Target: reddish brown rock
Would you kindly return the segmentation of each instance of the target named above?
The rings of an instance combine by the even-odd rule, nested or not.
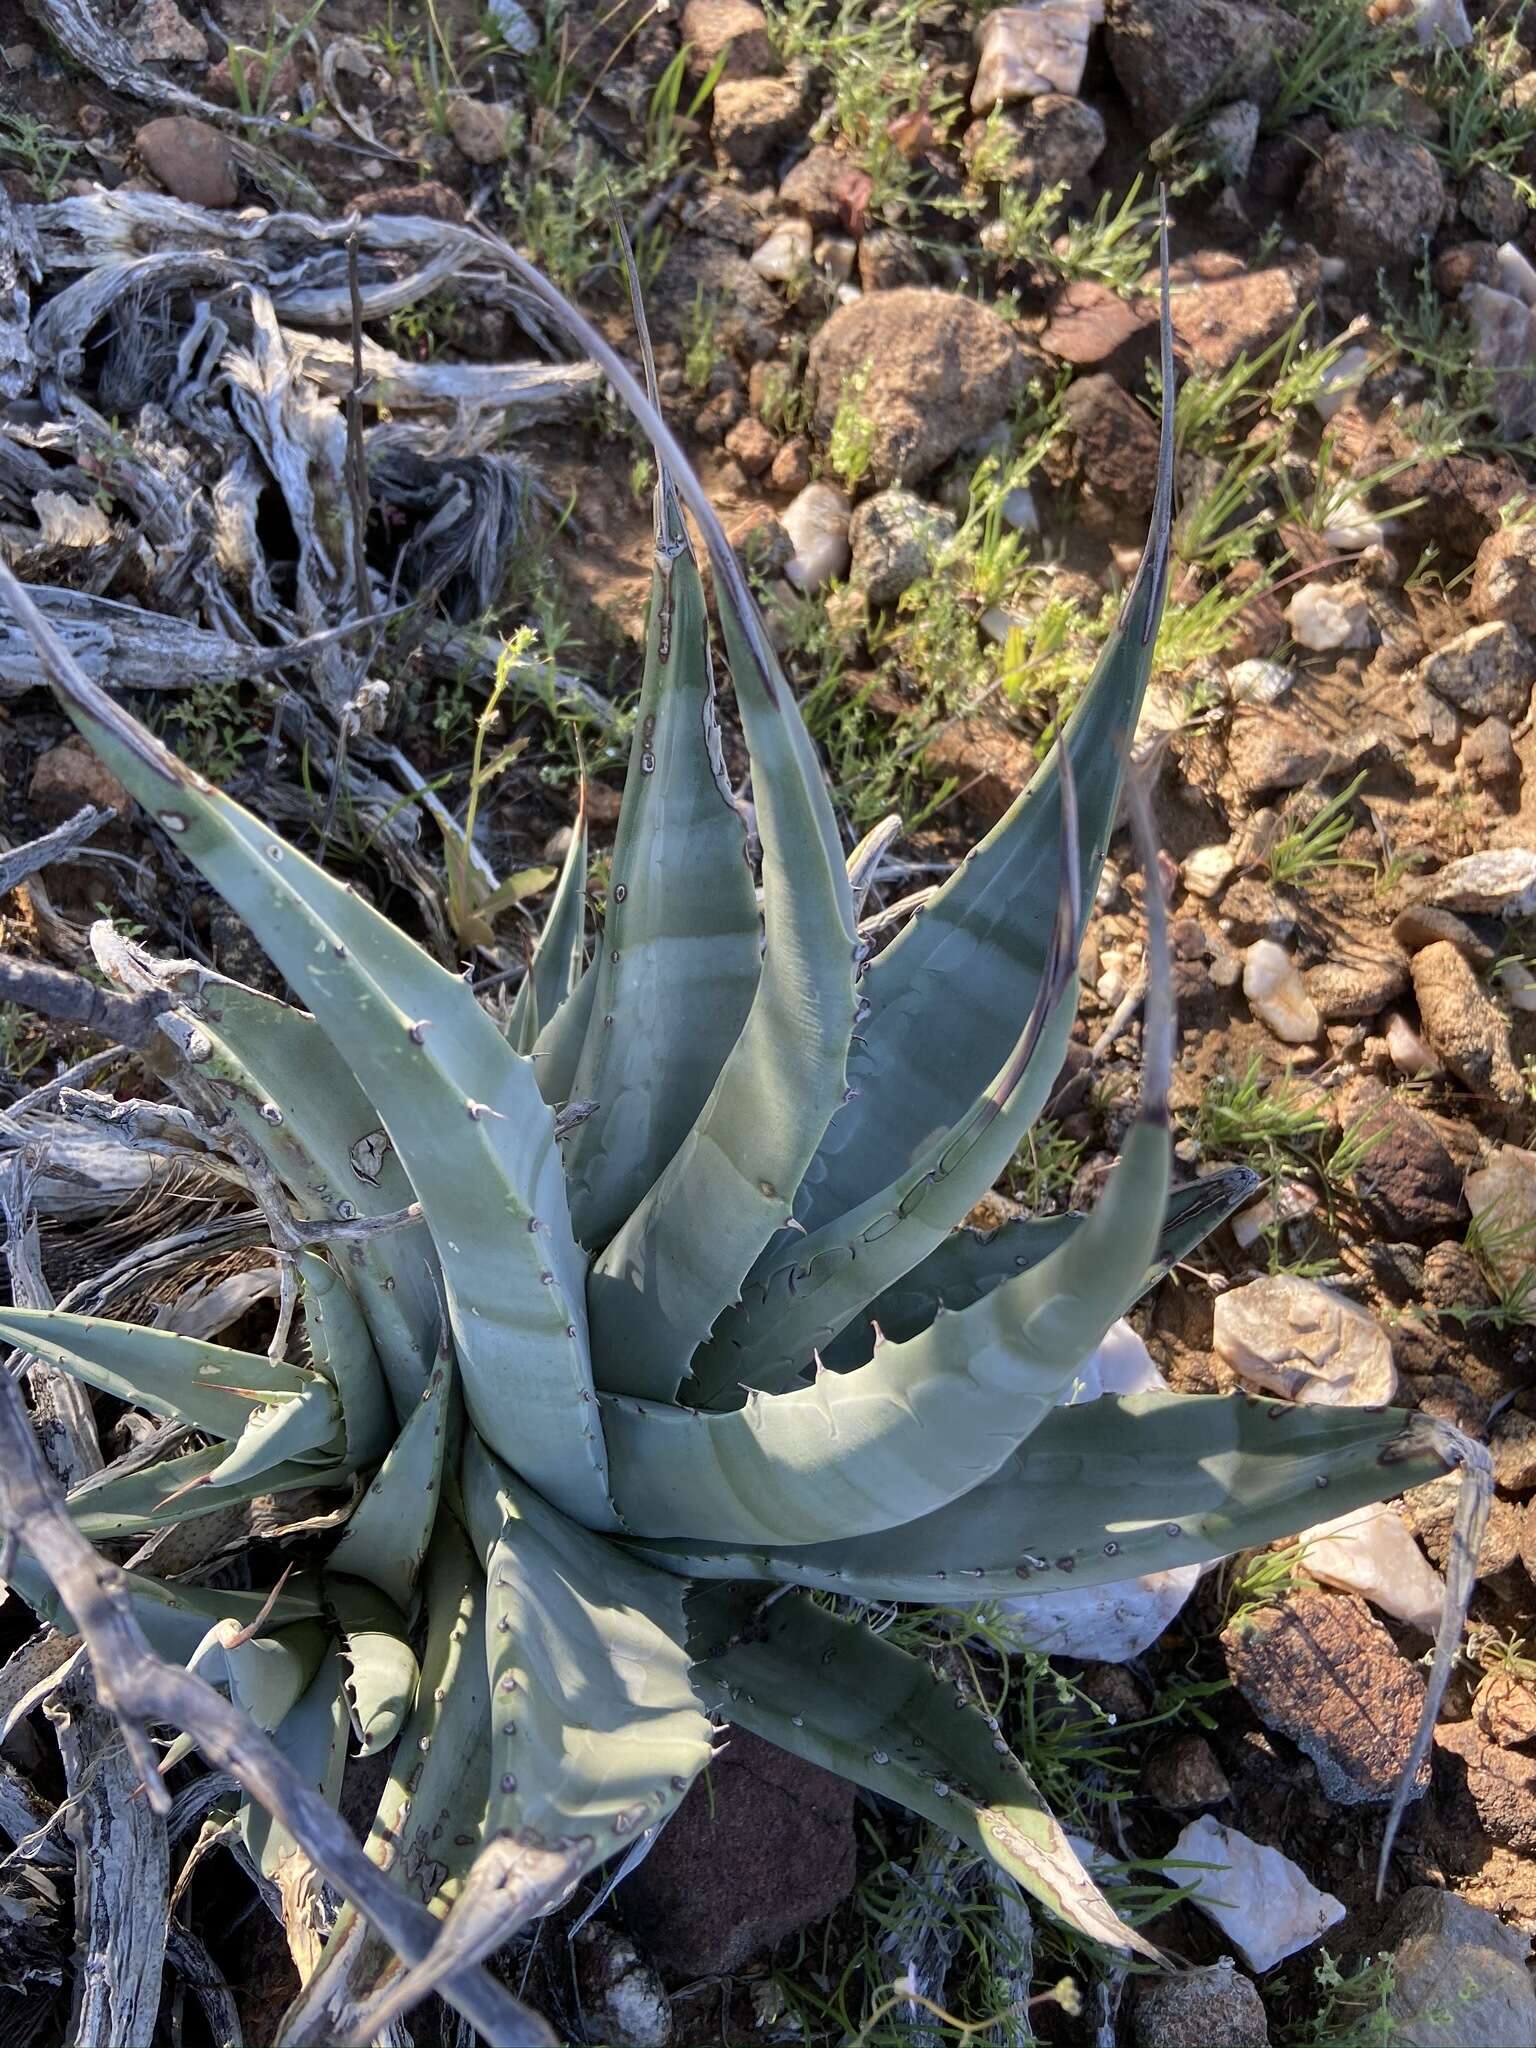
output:
[[[1483,1829],[1494,1842],[1528,1855],[1536,1853],[1536,1757],[1490,1742],[1473,1720],[1437,1727],[1434,1740],[1438,1768],[1445,1772],[1450,1783],[1468,1793]]]
[[[1075,379],[1066,392],[1062,407],[1075,444],[1077,474],[1081,484],[1113,509],[1141,518],[1149,512],[1155,490],[1158,453],[1158,429],[1150,413],[1105,373]]]
[[[363,217],[390,215],[425,217],[457,225],[464,223],[468,215],[464,201],[448,186],[437,180],[425,180],[414,184],[394,184],[357,192],[349,197],[349,207]]]
[[[1190,1812],[1218,1804],[1230,1797],[1231,1785],[1208,1741],[1198,1733],[1178,1737],[1151,1754],[1142,1770],[1142,1792],[1165,1808],[1175,1812]]]
[[[35,818],[49,826],[63,822],[87,805],[92,805],[126,818],[134,801],[120,780],[103,766],[83,739],[71,736],[38,758],[28,785],[28,805]]]
[[[666,1976],[676,1981],[731,1972],[766,1954],[788,1934],[826,1915],[851,1892],[855,1874],[854,1790],[850,1782],[802,1761],[741,1729],[731,1729],[729,1743],[689,1794],[650,1852],[615,1895],[630,1928]]]
[[[1304,1590],[1229,1625],[1221,1637],[1231,1677],[1261,1720],[1293,1741],[1315,1763],[1325,1795],[1342,1805],[1389,1800],[1406,1766],[1423,1701],[1424,1682],[1362,1600],[1352,1595]],[[1428,1782],[1427,1766],[1416,1783],[1421,1790]]]
[[[1536,1686],[1513,1670],[1505,1668],[1490,1671],[1480,1683],[1473,1701],[1472,1718],[1480,1732],[1487,1740],[1502,1747],[1517,1747],[1536,1740]]]
[[[162,116],[147,123],[135,133],[134,144],[146,169],[167,192],[189,204],[214,210],[233,206],[239,198],[238,176],[232,146],[226,137],[208,123],[186,116]]]
[[[687,67],[690,78],[697,82],[705,78],[722,52],[726,52],[722,78],[744,79],[778,74],[782,68],[763,10],[749,0],[689,0],[682,13],[681,34],[687,49]]]
[[[1137,381],[1158,350],[1155,313],[1147,302],[1132,301],[1091,280],[1075,280],[1064,287],[1052,301],[1048,322],[1040,338],[1042,347],[1055,358],[1080,369],[1105,372],[1127,386]]]
[[[1254,271],[1237,258],[1218,251],[1206,251],[1173,267],[1171,317],[1179,349],[1198,372],[1215,376],[1225,373],[1242,353],[1254,358],[1293,326],[1301,306],[1296,284],[1289,270],[1276,266]]]
[[[957,796],[978,819],[990,825],[1002,817],[1038,766],[1030,745],[1002,721],[980,713],[966,719],[946,722],[924,751],[925,772],[941,780],[953,779],[958,785]]]

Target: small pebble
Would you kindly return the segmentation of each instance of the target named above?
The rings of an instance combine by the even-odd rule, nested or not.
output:
[[[1286,616],[1292,635],[1300,645],[1312,651],[1325,652],[1364,648],[1370,644],[1370,615],[1364,596],[1352,587],[1312,584],[1301,587],[1287,608]]]
[[[814,236],[810,223],[799,219],[779,222],[749,260],[752,269],[771,282],[788,283],[802,276],[811,264],[814,246]]]
[[[1299,971],[1283,947],[1271,940],[1259,939],[1246,950],[1243,973],[1243,990],[1253,1014],[1277,1037],[1289,1044],[1309,1044],[1317,1038],[1322,1028],[1318,1009],[1308,994]]]
[[[807,484],[780,517],[796,551],[783,572],[790,583],[805,594],[815,591],[828,581],[846,574],[851,558],[849,535],[851,504],[845,493],[822,481]]]

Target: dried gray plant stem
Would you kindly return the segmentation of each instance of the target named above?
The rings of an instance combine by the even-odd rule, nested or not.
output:
[[[162,996],[126,997],[102,988],[77,975],[36,961],[0,952],[0,999],[81,1027],[123,1045],[142,1046],[153,1036],[155,1018],[169,1005]]]
[[[169,1855],[165,1815],[139,1794],[139,1778],[116,1720],[94,1699],[87,1671],[78,1665],[43,1709],[55,1728],[66,1776],[65,1828],[75,1852],[75,1965],[69,2040],[79,2048],[115,2048],[152,2038],[159,2005],[168,1924]]]
[[[292,1833],[325,1879],[360,1910],[409,1964],[425,1962],[439,1930],[431,1915],[388,1883],[332,1809],[306,1784],[247,1715],[198,1677],[155,1656],[121,1593],[120,1575],[76,1528],[42,1459],[19,1389],[8,1374],[0,1373],[0,1528],[7,1550],[22,1543],[56,1588],[89,1649],[98,1702],[120,1723],[124,1769],[140,1803],[162,1816],[171,1804],[146,1727],[170,1725],[190,1733],[210,1767],[224,1771]],[[543,2022],[479,1968],[460,1968],[430,1984],[477,2028],[491,2048],[557,2048],[557,2037]]]

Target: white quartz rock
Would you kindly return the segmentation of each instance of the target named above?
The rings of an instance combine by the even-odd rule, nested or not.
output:
[[[1213,1921],[1251,1969],[1261,1974],[1314,1942],[1346,1916],[1342,1901],[1314,1887],[1299,1866],[1273,1848],[1265,1847],[1206,1815],[1186,1825],[1170,1853],[1174,1861],[1219,1866],[1208,1870],[1178,1872],[1179,1880],[1196,1886],[1191,1902]]]
[[[1181,866],[1181,876],[1187,892],[1206,900],[1212,899],[1220,894],[1234,874],[1237,862],[1229,846],[1225,844],[1215,844],[1195,849],[1187,856]]]
[[[1243,990],[1253,1014],[1277,1037],[1288,1044],[1307,1044],[1317,1039],[1322,1027],[1319,1011],[1306,990],[1301,974],[1282,946],[1271,940],[1258,940],[1249,947],[1244,959]]]
[[[1002,7],[987,15],[978,26],[979,64],[970,100],[973,113],[986,114],[998,105],[1051,93],[1076,95],[1081,84],[1089,38],[1094,27],[1104,18],[1102,0],[1030,0],[1030,4]]]
[[[1264,659],[1250,659],[1235,664],[1226,677],[1228,686],[1234,701],[1263,705],[1273,704],[1286,695],[1294,685],[1296,672],[1284,664]]]
[[[1325,652],[1364,648],[1370,644],[1370,615],[1364,596],[1351,586],[1307,584],[1298,591],[1285,612],[1292,635],[1300,645],[1312,651]]]
[[[799,277],[811,263],[814,246],[814,233],[809,223],[800,219],[789,219],[777,224],[749,260],[752,268],[760,275],[772,282],[787,283]]]
[[[1399,1011],[1393,1011],[1385,1018],[1384,1031],[1389,1054],[1398,1071],[1410,1077],[1421,1078],[1437,1075],[1441,1070],[1439,1061],[1420,1032]]]
[[[1422,901],[1450,910],[1515,919],[1536,914],[1536,849],[1506,848],[1485,850],[1454,859],[1423,883],[1419,892]]]
[[[1190,1598],[1203,1567],[1192,1564],[1105,1585],[1006,1598],[998,1604],[1010,1636],[1021,1648],[1088,1661],[1123,1662],[1142,1653],[1168,1628]]]
[[[1522,299],[1528,306],[1536,306],[1536,269],[1515,243],[1505,243],[1496,251],[1501,289],[1510,295]]]
[[[1396,1392],[1397,1376],[1388,1335],[1368,1312],[1320,1284],[1293,1275],[1273,1275],[1233,1288],[1216,1297],[1212,1338],[1216,1352],[1242,1377],[1285,1398],[1308,1404],[1386,1406]]]
[[[1341,351],[1337,357],[1322,373],[1317,394],[1313,401],[1313,408],[1325,422],[1330,421],[1352,395],[1369,370],[1372,358],[1363,346],[1355,345]]]
[[[1074,1383],[1058,1405],[1077,1405],[1107,1395],[1129,1395],[1152,1391],[1167,1391],[1167,1382],[1153,1360],[1142,1339],[1123,1317],[1112,1325],[1095,1351],[1081,1365]]]
[[[1439,1625],[1445,1591],[1443,1579],[1428,1563],[1398,1511],[1383,1504],[1372,1504],[1305,1531],[1299,1540],[1302,1545],[1301,1569],[1324,1584],[1359,1594],[1381,1611],[1431,1636]]]
[[[796,551],[784,568],[786,579],[804,594],[812,592],[830,580],[846,574],[851,558],[849,534],[852,507],[845,493],[823,482],[812,482],[803,489],[781,515],[781,522]]]

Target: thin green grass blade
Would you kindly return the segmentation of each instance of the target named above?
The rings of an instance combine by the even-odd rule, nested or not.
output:
[[[933,1513],[993,1473],[1052,1409],[1103,1334],[1141,1287],[1155,1244],[1166,1185],[1167,1132],[1160,1123],[1135,1124],[1100,1204],[1082,1230],[1036,1268],[1005,1283],[963,1313],[942,1315],[907,1344],[884,1343],[869,1364],[849,1374],[820,1373],[812,1385],[777,1395],[754,1395],[737,1411],[709,1413],[601,1396],[614,1498],[627,1531],[637,1536],[707,1536],[724,1543],[811,1544],[884,1530]]]
[[[964,1605],[1022,1593],[1045,1593],[1119,1581],[1256,1547],[1439,1477],[1449,1468],[1423,1419],[1406,1411],[1294,1406],[1242,1396],[1146,1394],[1055,1409],[991,1479],[937,1512],[875,1535],[840,1543],[771,1549],[675,1542],[637,1544],[641,1556],[688,1577],[780,1580],[864,1599]]]
[[[767,1604],[737,1588],[698,1592],[689,1605],[698,1684],[711,1689],[723,1715],[762,1737],[883,1797],[895,1799],[991,1858],[1055,1915],[1091,1940],[1156,1959],[1158,1950],[1119,1918],[1087,1873],[1027,1773],[965,1688],[939,1678],[926,1662],[796,1594]]]
[[[389,921],[181,764],[84,674],[9,570],[0,562],[0,594],[30,633],[50,681],[79,730],[184,853],[247,923],[315,1017],[373,1102],[429,1219],[439,1257],[469,1413],[488,1444],[505,1451],[548,1497],[598,1526],[612,1526],[586,1341],[583,1287],[585,1262],[572,1237],[552,1115],[539,1096],[529,1063],[514,1052],[463,981],[442,969]]]
[[[596,1249],[612,1238],[683,1143],[714,1087],[751,1007],[760,968],[759,924],[743,826],[723,764],[702,581],[672,487],[663,473],[656,488],[655,549],[644,678],[615,844],[589,1027],[571,1089],[574,1098],[598,1104],[564,1146],[574,1228],[580,1241]]]
[[[586,783],[582,780],[570,847],[566,853],[546,919],[508,1019],[507,1036],[519,1054],[531,1054],[545,1021],[553,1018],[580,981],[585,955],[586,889],[588,870]]]
[[[1035,1267],[1075,1235],[1089,1219],[1075,1212],[1056,1216],[1013,1220],[986,1234],[964,1229],[954,1232],[932,1254],[869,1305],[868,1313],[821,1351],[822,1360],[829,1370],[844,1372],[866,1363],[874,1352],[876,1332],[899,1343],[916,1336],[933,1322],[938,1309],[964,1311],[1007,1280]],[[1154,1262],[1146,1277],[1143,1293],[1150,1289],[1245,1203],[1261,1184],[1261,1177],[1247,1167],[1231,1167],[1170,1193]]]

